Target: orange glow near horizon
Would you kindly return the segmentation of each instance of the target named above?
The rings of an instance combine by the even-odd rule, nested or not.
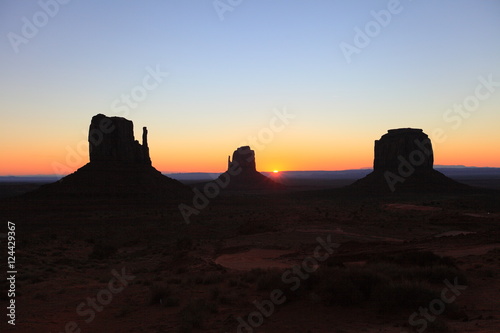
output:
[[[38,168],[35,164],[19,165],[2,165],[0,168],[0,176],[17,176],[40,175],[51,175],[58,174],[64,176],[73,172],[74,172],[85,164],[81,165],[72,169],[68,168],[64,168],[62,172],[57,172],[49,166],[45,165],[40,165]],[[277,172],[271,169],[259,169],[260,172],[271,172],[277,176],[282,172],[287,171],[331,171],[355,169],[371,168],[371,165],[341,167],[337,168],[326,166],[319,166],[315,168],[287,168]],[[154,167],[160,171],[166,173],[185,173],[196,172],[221,173],[226,170],[219,168],[213,168],[207,169],[188,167],[184,169],[178,168],[174,169],[170,167],[166,168],[153,164]],[[462,159],[457,159],[446,161],[439,159],[435,161],[435,165],[460,165],[478,167],[500,167],[500,164],[480,164],[474,161],[468,163]]]
[[[59,161],[41,156],[36,160],[26,157],[16,159],[9,164],[4,162],[0,167],[0,176],[52,175],[53,174],[66,175],[76,171],[79,168],[88,163],[88,158],[84,163],[73,166],[72,167]],[[373,167],[371,163],[351,163],[347,160],[342,163],[295,164],[281,163],[274,161],[269,161],[263,160],[257,166],[258,171],[265,172],[271,172],[276,176],[285,171],[328,171],[369,168]],[[153,166],[160,171],[166,173],[184,173],[195,172],[222,173],[226,168],[224,164],[219,161],[210,161],[213,163],[203,163],[203,166],[189,164],[184,161],[157,163],[153,159]],[[481,167],[500,167],[500,163],[493,158],[483,159],[481,163],[475,157],[473,153],[469,156],[446,156],[446,158],[436,158],[434,164],[437,165],[459,165]],[[274,167],[277,165],[281,165],[279,171]]]
[[[312,142],[297,142],[287,142],[287,146],[271,145],[260,150],[255,149],[257,170],[264,172],[272,172],[276,175],[283,171],[344,170],[350,169],[371,168],[373,161],[373,142],[366,143],[350,142],[350,146],[343,147],[338,144],[327,149],[315,146]],[[88,153],[83,147],[79,150],[63,143],[61,146],[51,143],[51,149],[43,149],[42,143],[29,144],[28,148],[11,146],[1,151],[2,161],[0,165],[0,176],[19,175],[48,175],[55,174],[64,175],[74,172],[79,168],[89,162]],[[227,170],[227,158],[236,148],[231,143],[227,143],[222,147],[212,148],[205,146],[200,148],[198,143],[192,143],[182,148],[172,145],[165,149],[157,149],[151,148],[150,152],[153,165],[157,170],[166,173],[178,173],[201,172],[218,173]],[[492,145],[486,146],[479,143],[469,142],[464,138],[453,142],[437,143],[433,144],[435,160],[434,165],[460,165],[482,167],[500,167],[500,148]],[[166,147],[159,142],[150,143],[151,147]],[[324,147],[329,147],[331,142],[327,142]]]

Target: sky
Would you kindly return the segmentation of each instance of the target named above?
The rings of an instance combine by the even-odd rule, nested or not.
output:
[[[258,170],[343,170],[373,166],[373,142],[392,128],[408,127],[422,128],[432,139],[436,164],[500,167],[500,2],[471,0],[336,1],[332,0],[159,0],[153,1],[48,0],[32,1],[0,0],[0,175],[68,174],[88,162],[88,129],[92,115],[122,116],[134,122],[136,139],[140,140],[143,126],[148,126],[150,153],[154,167],[163,172],[223,172],[227,166],[227,156],[240,146],[249,144],[255,151]]]

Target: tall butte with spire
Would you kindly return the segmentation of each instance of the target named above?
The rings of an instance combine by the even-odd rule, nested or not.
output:
[[[408,128],[400,128],[398,129],[391,129],[378,140],[375,140],[374,151],[374,155],[373,172],[349,186],[349,188],[365,189],[369,191],[386,192],[411,191],[443,191],[465,189],[469,186],[457,182],[447,177],[433,168],[434,156],[432,144],[427,134],[424,133],[422,129]]]
[[[71,174],[54,183],[43,186],[38,190],[39,193],[56,195],[65,194],[73,196],[82,196],[86,199],[94,199],[125,198],[141,201],[148,201],[157,198],[178,198],[189,193],[189,188],[181,183],[164,175],[153,167],[149,153],[147,128],[143,127],[141,145],[134,137],[133,122],[121,117],[108,117],[102,114],[98,114],[91,119],[88,137],[90,162]]]
[[[255,152],[248,146],[243,146],[236,149],[233,153],[232,158],[228,155],[228,166],[227,171],[220,175],[219,179],[221,183],[226,184],[225,188],[232,190],[247,190],[270,189],[274,189],[283,187],[283,185],[276,182],[257,171],[256,168]]]
[[[149,154],[149,149],[147,139],[148,132],[146,127],[143,127],[142,142],[142,146],[138,141],[134,139],[133,126],[133,122],[121,117],[107,117],[101,113],[92,118],[88,134],[90,163],[99,164],[103,164],[115,162],[122,164],[133,165],[151,165],[151,160]]]

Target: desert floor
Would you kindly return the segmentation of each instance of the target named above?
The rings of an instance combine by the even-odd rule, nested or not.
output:
[[[468,194],[429,194],[364,196],[335,189],[312,191],[288,191],[223,193],[212,200],[186,223],[175,205],[169,203],[131,204],[116,201],[88,204],[77,201],[48,202],[3,199],[0,213],[5,225],[1,230],[1,262],[7,262],[6,220],[16,222],[16,326],[7,325],[4,313],[0,331],[31,332],[326,332],[340,333],[361,332],[500,332],[500,195],[496,192],[476,192]],[[0,301],[5,312],[7,283],[5,279]],[[430,311],[427,318],[418,311]],[[460,285],[451,291],[450,285]]]

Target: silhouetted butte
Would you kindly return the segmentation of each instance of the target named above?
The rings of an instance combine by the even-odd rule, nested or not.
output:
[[[363,178],[358,180],[347,188],[354,189],[361,189],[369,191],[380,192],[417,191],[436,191],[461,190],[469,187],[457,182],[447,177],[441,173],[433,169],[434,155],[431,141],[428,136],[421,129],[407,128],[400,128],[398,129],[391,129],[378,140],[375,140],[374,155],[373,172]]]
[[[57,196],[61,197],[63,195],[80,198],[84,200],[127,198],[132,200],[146,202],[150,200],[165,198],[175,199],[190,195],[190,188],[181,183],[162,174],[151,165],[147,137],[148,133],[146,127],[143,127],[142,144],[134,139],[133,125],[132,121],[119,117],[108,117],[102,114],[98,114],[92,118],[88,137],[90,162],[71,174],[54,183],[43,186],[38,190],[38,194]]]
[[[255,152],[248,146],[242,146],[233,152],[232,159],[228,155],[228,170],[219,176],[220,183],[228,184],[224,188],[232,190],[246,190],[269,189],[276,189],[284,186],[263,175],[256,170]]]

